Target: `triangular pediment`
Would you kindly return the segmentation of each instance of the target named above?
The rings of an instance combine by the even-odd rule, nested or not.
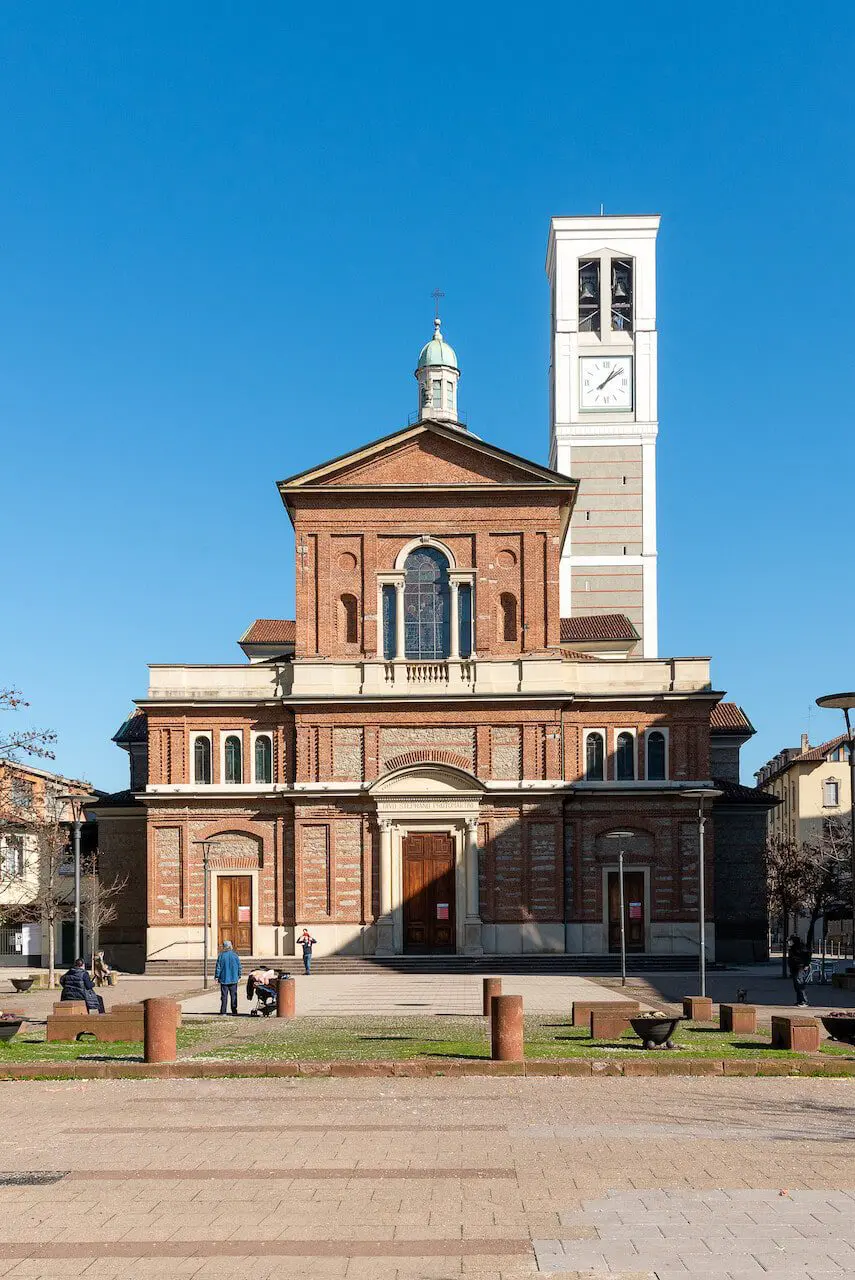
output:
[[[330,487],[335,488],[412,487],[422,489],[434,486],[497,486],[575,489],[575,482],[565,476],[479,440],[458,428],[431,422],[420,422],[280,483],[279,487],[284,497],[290,491]]]

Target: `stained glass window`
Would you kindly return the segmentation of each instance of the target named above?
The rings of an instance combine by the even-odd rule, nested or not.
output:
[[[647,779],[652,780],[664,780],[666,776],[665,736],[661,731],[653,730],[647,734]]]
[[[243,781],[242,776],[241,739],[235,735],[231,735],[226,738],[225,745],[225,783],[239,783]]]
[[[422,547],[411,552],[405,563],[404,610],[406,658],[433,660],[446,658],[449,653],[449,589],[448,564],[442,553],[432,547]]]
[[[396,620],[395,616],[396,604],[396,588],[391,585],[384,585],[382,590],[383,653],[386,660],[393,660],[396,656]]]
[[[270,737],[265,735],[256,737],[255,744],[255,782],[261,784],[268,784],[272,782],[272,749]]]
[[[617,739],[616,762],[616,774],[617,780],[633,780],[635,775],[634,764],[634,739],[632,734],[624,732],[619,734]]]
[[[459,640],[459,648],[460,656],[464,658],[470,657],[472,652],[472,601],[471,586],[463,584],[459,587],[458,596]]]

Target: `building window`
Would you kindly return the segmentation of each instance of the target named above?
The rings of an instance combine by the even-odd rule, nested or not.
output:
[[[579,331],[600,333],[600,263],[598,259],[579,260],[579,287],[578,294],[579,316]]]
[[[350,593],[345,593],[339,599],[339,638],[342,643],[353,644],[358,643],[358,604],[356,596]]]
[[[649,731],[646,737],[647,758],[646,771],[646,779],[654,781],[667,779],[666,758],[666,743],[665,734],[659,730]]]
[[[604,735],[599,732],[592,732],[587,735],[585,751],[585,777],[587,781],[604,781]]]
[[[461,584],[458,589],[459,650],[461,658],[470,658],[472,651],[472,590],[469,584]]]
[[[437,409],[441,409],[442,405],[442,381],[438,379],[432,380],[431,389],[431,406]]]
[[[267,735],[260,735],[255,738],[254,751],[255,783],[260,784],[272,784],[272,745],[271,738]]]
[[[823,807],[837,807],[839,804],[839,784],[836,780],[828,779],[823,782]]]
[[[4,839],[0,861],[3,877],[9,880],[23,878],[24,870],[24,841],[23,836],[8,835]]]
[[[829,759],[836,762],[848,762],[850,749],[849,744],[842,744],[831,752]]]
[[[613,330],[631,333],[633,329],[633,285],[632,260],[613,259],[611,274],[611,326]]]
[[[193,751],[194,761],[194,780],[196,784],[206,785],[211,783],[211,743],[209,738],[205,736],[196,736]]]
[[[447,658],[449,653],[449,586],[448,563],[441,551],[431,547],[421,547],[411,552],[405,563],[404,608],[405,658],[434,660]]]
[[[386,660],[392,660],[396,658],[396,588],[392,585],[383,585],[382,590],[382,617],[383,639],[383,655]]]
[[[228,735],[225,741],[224,756],[225,770],[224,768],[225,782],[229,784],[242,783],[242,746],[240,737],[236,735]]]
[[[28,809],[32,807],[34,795],[34,786],[32,782],[18,777],[13,777],[11,784],[11,800],[13,807],[20,809]]]
[[[453,384],[451,381],[447,381],[445,385],[446,391],[446,402],[445,406],[447,410],[453,410]]]
[[[517,619],[517,603],[516,598],[512,593],[502,592],[500,596],[500,632],[503,642],[516,642],[518,630]]]
[[[632,780],[635,776],[634,761],[634,736],[627,732],[622,732],[617,736],[616,751],[616,779],[620,781]]]

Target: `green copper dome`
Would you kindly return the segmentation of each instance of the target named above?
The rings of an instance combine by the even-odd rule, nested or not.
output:
[[[430,366],[442,365],[458,369],[456,353],[451,345],[444,340],[440,330],[440,321],[438,317],[435,321],[435,331],[433,337],[422,349],[418,361],[417,370]]]

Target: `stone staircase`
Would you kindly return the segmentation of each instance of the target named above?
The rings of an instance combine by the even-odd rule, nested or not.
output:
[[[587,975],[610,976],[620,972],[620,955],[513,954],[472,957],[453,955],[405,955],[386,958],[351,956],[314,956],[311,971],[318,975],[340,974],[361,975],[386,973],[414,975],[423,974],[504,975]],[[640,954],[628,956],[628,974],[659,972],[694,972],[698,966],[697,956]],[[176,960],[150,960],[145,967],[146,976],[181,977],[199,977],[202,972],[201,960]],[[302,973],[301,957],[249,957],[241,956],[244,975],[257,966],[295,974]],[[213,955],[209,961],[209,975],[213,974],[215,959]],[[707,970],[721,969],[725,966],[707,963]]]

